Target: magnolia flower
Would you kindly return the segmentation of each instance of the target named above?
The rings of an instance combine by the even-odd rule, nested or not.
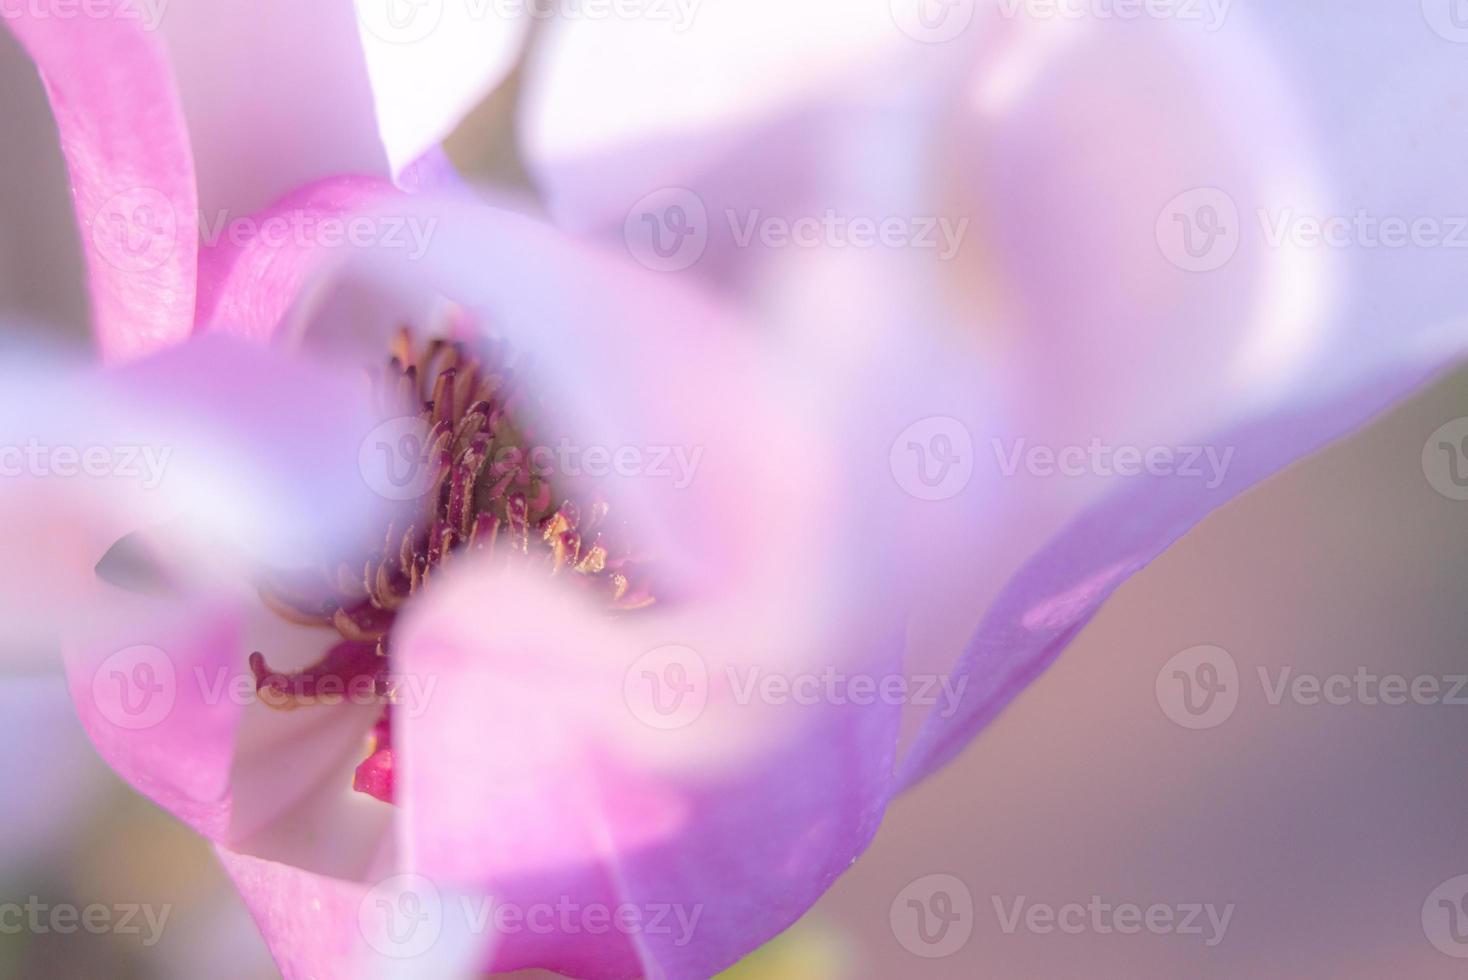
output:
[[[46,3],[7,21],[44,78],[72,184],[103,370],[28,362],[7,391],[6,443],[44,449],[7,490],[6,546],[50,542],[36,569],[6,586],[4,611],[63,641],[73,698],[98,752],[134,786],[211,840],[287,975],[344,976],[399,963],[416,972],[545,967],[575,976],[709,976],[791,924],[868,845],[891,798],[953,755],[1073,638],[1113,590],[1213,508],[1290,461],[1353,428],[1449,364],[1461,342],[1441,257],[1261,242],[1241,217],[1281,206],[1440,215],[1463,194],[1442,153],[1411,178],[1361,160],[1376,124],[1430,146],[1451,138],[1445,87],[1370,111],[1332,70],[1277,60],[1300,28],[1290,14],[1260,12],[1203,38],[1159,24],[1037,23],[1000,12],[965,34],[896,10],[832,38],[829,8],[767,9],[708,5],[674,38],[610,20],[548,25],[528,68],[523,143],[552,220],[462,188],[430,146],[506,67],[525,23],[441,9],[437,30],[328,2],[308,12],[199,2],[146,25],[126,16],[62,18]],[[157,486],[65,478],[55,447],[173,449]],[[1427,73],[1456,54],[1422,24],[1381,14],[1351,25]],[[739,41],[765,37],[775,17],[778,55],[821,62],[787,86]]]

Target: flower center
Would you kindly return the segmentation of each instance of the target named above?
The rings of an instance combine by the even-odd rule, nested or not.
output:
[[[505,343],[493,339],[473,350],[462,341],[434,339],[418,346],[405,328],[396,337],[387,364],[370,373],[375,405],[397,438],[386,443],[409,466],[414,485],[424,493],[397,506],[380,543],[358,559],[291,573],[270,572],[259,585],[267,607],[294,624],[333,628],[341,639],[316,664],[291,674],[272,670],[258,650],[248,658],[262,702],[281,710],[341,699],[344,692],[367,692],[386,706],[372,734],[368,758],[355,770],[354,789],[391,803],[394,794],[390,715],[396,694],[389,670],[394,625],[404,604],[460,556],[473,553],[485,560],[523,563],[597,595],[610,614],[644,608],[654,602],[641,561],[631,553],[622,528],[609,520],[610,506],[592,489],[582,489],[556,466],[557,456],[532,426],[532,396],[522,383],[525,372]]]

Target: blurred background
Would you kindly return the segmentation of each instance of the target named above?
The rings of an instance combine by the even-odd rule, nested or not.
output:
[[[874,845],[797,926],[730,972],[737,977],[1459,976],[1468,946],[1450,907],[1463,893],[1437,889],[1468,869],[1463,816],[1468,813],[1468,704],[1382,704],[1352,694],[1343,705],[1272,693],[1282,676],[1388,675],[1435,678],[1445,695],[1467,671],[1468,504],[1437,493],[1422,467],[1423,446],[1443,423],[1468,415],[1468,373],[1462,373],[1225,507],[1123,588],[1064,655],[953,763],[894,804]],[[57,676],[7,676],[0,688],[0,768],[8,845],[0,851],[0,903],[143,904],[167,913],[157,934],[58,935],[0,926],[0,976],[70,976],[264,978],[277,974],[259,934],[204,841],[124,786],[96,757],[78,727]],[[37,141],[0,141],[6,235],[0,237],[0,288],[8,314],[76,324],[84,319],[85,299],[55,283],[80,281],[74,231],[53,221],[66,202],[59,156]],[[1201,645],[1223,650],[1236,703],[1194,728],[1178,722],[1173,657]],[[458,147],[490,172],[513,176],[519,165],[502,150],[504,104],[491,99],[458,136]],[[0,33],[0,77],[9,125],[47,125],[38,87]],[[1091,908],[1162,907],[1175,926],[1121,932]],[[1046,918],[1049,912],[1079,926],[1066,932]]]

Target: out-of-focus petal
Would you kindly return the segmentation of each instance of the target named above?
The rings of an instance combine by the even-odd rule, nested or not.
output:
[[[550,964],[577,974],[704,976],[792,922],[866,844],[888,795],[900,704],[767,703],[739,685],[767,678],[864,675],[875,682],[899,672],[902,647],[897,593],[874,585],[848,474],[824,437],[835,399],[824,385],[700,294],[620,260],[599,256],[514,211],[420,197],[411,203],[438,220],[426,255],[366,250],[338,270],[337,293],[359,283],[419,325],[435,323],[435,307],[453,301],[452,328],[481,327],[530,357],[535,420],[568,436],[574,449],[634,450],[644,465],[598,478],[637,553],[650,555],[654,580],[667,586],[653,611],[613,621],[579,606],[559,585],[477,567],[467,556],[411,607],[394,640],[395,670],[438,686],[418,710],[394,711],[394,752],[406,866],[444,889],[484,890],[521,908],[567,900],[651,912],[653,906],[681,907],[697,937],[670,928],[609,943],[605,935],[521,930],[496,944],[496,968]],[[634,708],[669,647],[691,651],[708,675],[707,700],[694,723],[676,732],[661,731]],[[331,304],[301,311],[306,344],[358,328],[369,351],[401,320],[356,319]],[[692,464],[681,481],[669,466],[680,450]]]
[[[352,0],[319,0],[309,4],[283,0],[156,0],[152,3],[128,4],[165,40],[191,139],[198,175],[199,203],[204,221],[244,217],[301,186],[337,174],[388,175],[387,161],[378,137],[371,84],[357,31],[357,16]],[[124,89],[119,98],[138,97]]]
[[[110,0],[83,17],[60,1],[31,4],[4,19],[39,68],[48,92],[71,179],[76,214],[88,270],[97,340],[105,357],[116,360],[134,358],[187,337],[192,327],[195,295],[196,205],[193,161],[183,114],[163,43],[136,17],[134,4]]]
[[[71,604],[93,578],[93,569],[114,544],[131,534],[165,529],[178,549],[172,558],[202,577],[212,564],[303,562],[347,553],[380,526],[386,503],[363,468],[359,449],[376,424],[355,365],[338,370],[294,362],[283,355],[220,336],[195,340],[134,364],[103,372],[30,351],[7,349],[0,417],[0,540],[6,553],[29,556],[8,568],[0,594],[10,638],[44,638],[75,613]]]
[[[396,195],[390,184],[380,179],[341,176],[300,189],[241,224],[220,226],[221,239],[206,243],[200,254],[198,321],[201,329],[214,329],[259,341],[270,340],[307,282],[350,245],[348,234],[351,222],[367,222],[369,233],[381,233],[383,223],[361,215],[377,203]]]
[[[356,0],[361,39],[374,97],[378,130],[394,175],[400,174],[424,153],[437,145],[468,111],[506,77],[517,61],[530,21],[524,5],[515,3],[437,1],[403,3],[399,0]]]
[[[282,973],[290,980],[307,977],[322,980],[351,980],[355,978],[480,977],[489,913],[494,910],[494,896],[442,893],[422,876],[389,870],[371,882],[323,875],[217,846],[215,852],[243,898]]]
[[[866,703],[821,697],[778,704],[745,686],[804,676],[894,678],[900,669],[901,638],[864,632],[864,625],[802,622],[806,612],[678,607],[616,622],[578,605],[558,584],[468,569],[444,580],[405,626],[397,655],[407,677],[449,679],[414,712],[399,713],[403,852],[414,857],[413,869],[445,891],[476,887],[521,910],[575,902],[580,910],[627,908],[634,927],[595,933],[580,918],[565,926],[518,930],[498,936],[492,967],[501,970],[543,966],[576,976],[708,976],[788,926],[845,870],[874,834],[891,789],[899,706],[885,698]]]
[[[662,185],[654,174],[696,171],[714,161],[730,132],[782,115],[816,93],[825,94],[901,54],[920,52],[923,47],[902,34],[887,2],[844,3],[837,0],[791,4],[770,0],[682,0],[676,3],[638,5],[633,15],[563,17],[547,25],[527,72],[522,134],[527,159],[555,214],[578,228],[592,200],[626,196],[636,175],[630,168],[610,167],[600,188],[585,186],[586,168],[635,148],[652,170],[642,175],[644,194]]]
[[[1233,462],[1216,487],[1179,475],[1144,477],[1083,512],[1019,571],[990,608],[953,672],[967,687],[959,710],[947,716],[932,715],[902,765],[902,783],[909,786],[951,758],[1065,648],[1119,586],[1149,563],[1210,512],[1292,462],[1359,427],[1444,369],[1440,358],[1426,357],[1386,366],[1375,380],[1321,397],[1307,398],[1219,434],[1207,444],[1229,450]]]

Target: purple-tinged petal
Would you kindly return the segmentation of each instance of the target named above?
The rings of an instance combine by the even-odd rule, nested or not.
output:
[[[40,69],[48,93],[71,179],[76,215],[89,274],[96,338],[104,356],[115,361],[132,359],[187,338],[192,328],[195,295],[196,205],[193,162],[185,121],[164,46],[136,17],[124,16],[133,6],[118,0],[104,0],[108,16],[67,16],[63,3],[42,1],[3,19]]]
[[[378,138],[372,90],[357,31],[357,18],[352,0],[316,0],[310,4],[288,0],[169,0],[155,5],[133,4],[157,12],[154,25],[166,43],[191,140],[198,176],[199,205],[204,222],[243,218],[303,185],[342,173],[388,177],[387,160]]]
[[[901,766],[902,785],[911,785],[949,760],[989,721],[1060,654],[1116,589],[1215,509],[1292,462],[1353,431],[1444,369],[1436,358],[1426,358],[1417,363],[1404,363],[1351,390],[1286,406],[1217,435],[1206,444],[1231,451],[1232,464],[1216,487],[1177,475],[1144,477],[1083,512],[1023,566],[990,608],[953,671],[953,678],[967,686],[958,712],[930,717]]]
[[[412,711],[395,714],[403,854],[413,855],[413,869],[446,890],[478,888],[521,910],[575,902],[580,908],[627,909],[645,928],[605,934],[574,926],[501,935],[491,967],[500,971],[537,966],[586,977],[699,977],[711,975],[794,922],[869,843],[891,791],[898,705],[827,699],[780,704],[740,692],[743,683],[831,670],[840,676],[890,677],[899,672],[900,639],[866,633],[858,626],[803,623],[802,614],[705,606],[614,621],[581,606],[553,580],[536,581],[472,567],[453,570],[413,612],[397,652],[404,675],[441,684]],[[655,686],[663,680],[688,685],[681,693]]]

